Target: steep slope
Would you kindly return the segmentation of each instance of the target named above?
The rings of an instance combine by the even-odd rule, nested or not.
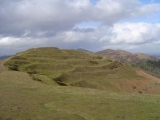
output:
[[[4,64],[11,70],[27,72],[31,75],[33,79],[40,82],[44,84],[58,86],[58,85],[65,86],[73,86],[87,88],[91,88],[111,91],[118,92],[129,92],[152,93],[153,89],[155,89],[153,93],[158,93],[160,88],[160,83],[159,79],[147,77],[144,75],[137,74],[141,72],[128,65],[100,56],[91,53],[87,53],[76,50],[61,50],[57,48],[38,48],[34,49],[27,50],[22,54],[13,57]]]

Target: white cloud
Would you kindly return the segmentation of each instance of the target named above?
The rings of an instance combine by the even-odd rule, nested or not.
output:
[[[80,47],[84,46],[89,49],[100,49],[106,46],[114,47],[123,48],[128,46],[128,49],[135,49],[140,43],[141,45],[148,44],[159,44],[160,32],[160,25],[156,24],[140,22],[134,23],[129,22],[119,23],[119,22],[124,20],[126,21],[133,18],[142,17],[149,15],[156,12],[160,10],[160,4],[156,4],[152,3],[148,4],[143,4],[138,0],[98,0],[97,4],[92,4],[91,0],[4,0],[0,2],[0,21],[0,45],[1,49],[7,46],[13,49],[21,47],[27,48],[42,46],[49,46],[51,45],[59,47],[71,46],[72,47]],[[88,22],[88,25],[83,24]]]
[[[82,33],[72,31],[69,31],[62,33],[57,36],[56,37],[60,38],[58,39],[68,43],[76,42],[82,40],[83,35],[82,34]]]
[[[4,38],[0,38],[0,47],[3,48],[3,47],[6,48],[6,47],[13,48],[24,48],[22,47],[27,48],[28,46],[35,47],[33,46],[43,45],[46,41],[46,39],[44,38],[39,39],[27,37],[23,38],[13,37],[2,37]]]
[[[42,32],[52,31],[52,33],[55,33],[66,30],[71,29],[77,24],[85,22],[94,21],[111,25],[115,22],[125,19],[133,17],[141,16],[152,13],[156,11],[160,8],[160,5],[158,4],[141,5],[141,3],[137,0],[132,1],[128,0],[99,0],[96,5],[92,4],[90,0],[35,0],[9,0],[5,1],[1,1],[0,8],[0,16],[1,20],[0,25],[0,33],[4,35],[21,36],[25,33],[26,29],[27,30],[32,32],[31,36],[33,36],[39,32],[44,31]]]
[[[7,37],[3,37],[5,38],[0,38],[0,47],[8,46],[13,44],[19,42],[20,39],[19,38]]]
[[[89,7],[90,5],[91,7],[91,3],[90,0],[70,0],[69,2],[68,0],[68,4],[69,4],[76,9],[84,9]]]
[[[119,23],[114,25],[113,28],[109,29],[111,30],[109,34],[101,38],[100,41],[103,42],[101,41],[105,42],[105,41],[110,43],[111,44],[118,44],[122,43],[129,44],[138,44],[151,43],[156,41],[160,41],[160,28],[159,24],[154,24],[139,22],[141,23]]]

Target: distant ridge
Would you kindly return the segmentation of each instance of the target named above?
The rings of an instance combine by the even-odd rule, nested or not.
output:
[[[156,77],[160,78],[160,64],[159,66],[160,60],[158,58],[150,56],[151,55],[147,55],[143,53],[139,53],[133,54],[123,50],[114,50],[109,49],[101,51],[100,51],[95,54],[106,56],[119,61],[125,63],[127,63],[134,66],[135,67],[137,67],[150,74]]]
[[[160,53],[156,53],[158,54],[149,54],[152,56],[156,58],[160,59]]]
[[[85,52],[94,53],[90,51],[82,48],[78,48],[77,50],[80,51]]]
[[[7,55],[3,56],[0,56],[0,60],[2,60],[11,56],[12,55]]]
[[[106,56],[116,60],[120,60],[122,62],[130,62],[128,63],[133,62],[145,61],[150,60],[157,60],[157,59],[151,56],[147,55],[143,53],[139,53],[133,54],[129,52],[122,50],[118,50],[106,49],[108,50],[103,50],[96,53],[96,54]]]

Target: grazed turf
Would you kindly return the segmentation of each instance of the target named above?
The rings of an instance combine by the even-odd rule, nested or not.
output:
[[[45,84],[57,86],[59,85],[68,86],[73,86],[87,88],[101,89],[110,91],[119,92],[133,92],[150,93],[154,90],[149,89],[156,87],[156,89],[160,89],[160,81],[155,78],[149,79],[151,78],[146,78],[137,74],[137,70],[132,67],[110,59],[105,57],[99,56],[91,53],[87,53],[75,50],[61,50],[57,48],[38,48],[34,49],[30,49],[15,56],[8,60],[5,64],[9,69],[17,71],[23,71],[29,73],[32,77],[35,80]],[[156,83],[158,85],[152,85]]]
[[[41,48],[37,49],[32,49],[20,54],[16,55],[4,64],[14,71],[6,70],[0,72],[0,119],[5,120],[76,120],[160,120],[160,95],[158,94],[154,95],[150,93],[159,93],[159,80],[141,71],[136,70],[130,66],[119,63],[120,62],[113,61],[107,58],[88,53],[81,52],[73,50],[60,50],[56,48]],[[60,86],[61,83],[68,86]]]
[[[84,88],[78,87],[72,87],[66,86],[68,87],[56,86],[49,86],[40,82],[34,81],[27,74],[22,72],[17,72],[7,71],[0,74],[0,118],[3,120],[11,119],[12,120],[22,119],[25,120],[31,119],[32,120],[42,120],[46,119],[51,120],[84,120],[136,120],[156,120],[160,119],[160,113],[159,115],[160,107],[160,95],[142,94],[122,94],[118,93],[108,92],[104,90]]]

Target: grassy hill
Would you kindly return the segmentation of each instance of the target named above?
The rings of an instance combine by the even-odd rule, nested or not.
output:
[[[160,96],[158,95],[160,92],[160,80],[128,65],[123,64],[105,57],[99,56],[91,53],[87,53],[75,50],[61,50],[57,48],[34,48],[18,54],[5,61],[0,61],[1,66],[5,65],[10,70],[5,70],[0,67],[0,115],[0,119],[5,120],[29,119],[38,120],[42,120],[46,119],[51,120],[101,120],[124,120],[122,119],[131,120],[141,120],[152,119],[150,120],[160,119],[159,110],[160,112]]]
[[[96,55],[91,53],[87,53],[76,50],[61,50],[57,48],[39,48],[35,49],[31,49],[18,56],[13,57],[8,61],[5,64],[10,70],[26,72],[29,73],[34,80],[50,85],[73,86],[86,88],[90,88],[99,89],[117,92],[137,92],[141,91],[146,93],[150,91],[149,86],[147,79],[142,76],[137,74],[137,70],[128,65],[112,60],[108,58]],[[146,80],[146,84],[142,88],[137,86],[143,84],[143,80]],[[126,84],[128,84],[128,87],[126,87]],[[152,81],[153,83],[156,81]],[[136,89],[133,88],[136,87]]]

